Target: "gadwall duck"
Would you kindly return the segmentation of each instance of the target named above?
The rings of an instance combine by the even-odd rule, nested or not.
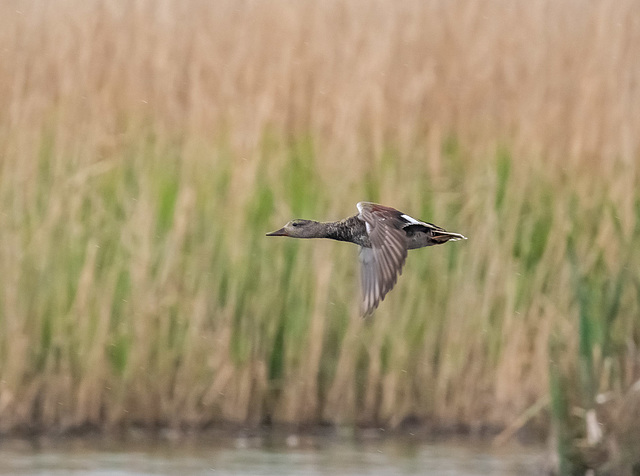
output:
[[[405,262],[408,250],[415,249],[465,239],[463,235],[446,231],[438,226],[418,220],[393,208],[369,202],[360,202],[356,205],[360,213],[337,222],[321,222],[297,219],[289,222],[283,228],[267,234],[267,236],[284,236],[298,238],[326,238],[354,243],[360,246],[361,279],[362,293],[362,311],[364,316],[370,315],[395,284]]]

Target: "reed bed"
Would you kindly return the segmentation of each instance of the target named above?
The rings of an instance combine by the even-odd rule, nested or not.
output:
[[[243,1],[8,1],[0,6],[0,430],[67,430],[89,425],[107,429],[130,425],[200,427],[224,421],[254,426],[262,422],[355,424],[397,426],[414,419],[475,429],[507,424],[548,395],[549,355],[566,375],[579,365],[587,409],[602,390],[624,391],[638,379],[640,207],[638,160],[640,141],[640,4],[629,0],[613,2],[412,1]],[[470,241],[411,252],[403,277],[371,320],[358,317],[357,248],[348,244],[271,239],[263,236],[293,217],[331,220],[353,214],[357,200],[379,201],[468,236]]]

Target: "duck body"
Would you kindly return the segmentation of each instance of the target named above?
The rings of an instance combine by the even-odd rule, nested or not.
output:
[[[433,224],[417,220],[395,209],[370,202],[360,202],[356,205],[360,213],[342,220],[333,222],[319,222],[311,220],[292,220],[279,230],[267,234],[267,236],[285,236],[297,238],[326,238],[360,245],[361,280],[363,296],[363,315],[371,314],[395,284],[405,262],[408,250],[421,248],[467,238],[460,234],[449,232]]]

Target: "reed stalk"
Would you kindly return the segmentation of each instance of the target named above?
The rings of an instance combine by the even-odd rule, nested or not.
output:
[[[582,393],[589,403],[603,389],[623,391],[637,380],[638,312],[638,250],[640,246],[639,150],[640,14],[638,2],[446,2],[311,2],[122,2],[65,0],[54,4],[11,0],[0,3],[0,338],[0,431],[147,426],[202,427],[224,421],[253,426],[263,422],[389,425],[416,420],[472,428],[506,426],[548,393],[550,335],[564,343],[556,357],[563,370],[580,360]],[[263,235],[295,217],[332,221],[353,214],[358,200],[379,201],[468,236],[470,241],[411,252],[401,280],[373,318],[363,322],[358,315],[357,248],[346,244],[267,239]]]

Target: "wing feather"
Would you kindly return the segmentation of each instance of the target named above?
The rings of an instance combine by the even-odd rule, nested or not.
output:
[[[362,301],[363,314],[368,315],[372,313],[390,290],[394,287],[401,272],[407,256],[407,245],[406,234],[402,229],[407,223],[400,212],[395,209],[367,202],[358,202],[359,218],[365,222],[371,247],[361,247],[360,255],[361,269]]]

